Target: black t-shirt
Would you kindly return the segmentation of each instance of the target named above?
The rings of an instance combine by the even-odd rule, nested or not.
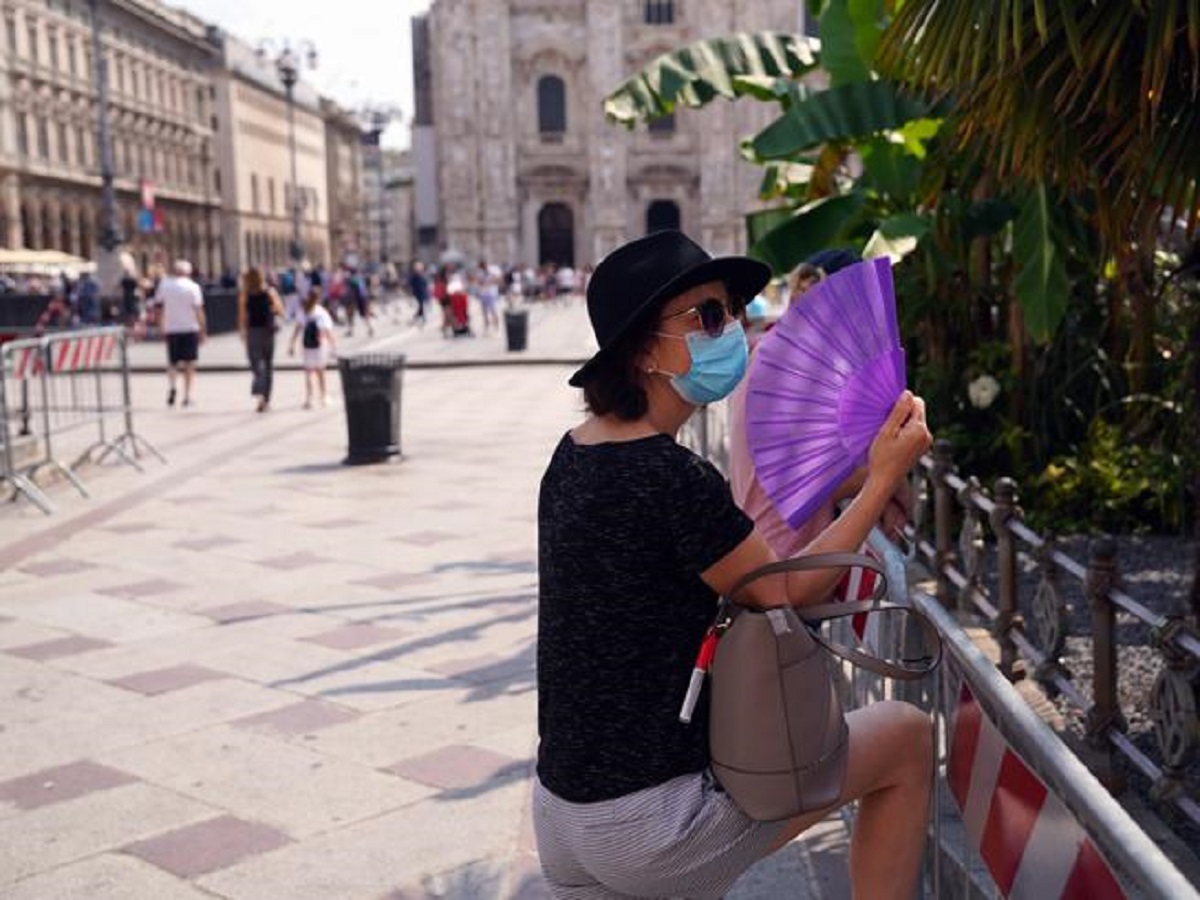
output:
[[[708,693],[705,689],[689,726],[677,720],[701,640],[715,614],[717,597],[698,575],[743,542],[754,525],[734,504],[728,485],[716,469],[666,435],[595,445],[576,445],[568,434],[561,440],[544,475],[539,500],[539,624],[538,647],[539,730],[538,776],[547,789],[568,801],[584,803],[614,798],[702,769],[708,764]]]

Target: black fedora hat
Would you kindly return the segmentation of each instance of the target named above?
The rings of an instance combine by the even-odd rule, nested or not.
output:
[[[569,384],[578,387],[584,384],[598,362],[637,322],[672,298],[698,285],[713,281],[724,281],[733,295],[750,300],[770,281],[771,269],[762,262],[743,256],[713,257],[681,231],[663,230],[632,241],[614,250],[598,264],[589,282],[587,293],[588,314],[599,346],[598,352],[570,377]]]

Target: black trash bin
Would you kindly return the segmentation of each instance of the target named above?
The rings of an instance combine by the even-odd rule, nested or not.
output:
[[[521,351],[526,349],[527,344],[528,322],[529,315],[527,310],[505,310],[504,317],[508,351]]]
[[[339,358],[339,371],[344,397],[348,435],[348,454],[343,463],[350,465],[380,462],[400,455],[400,425],[402,377],[406,357],[402,354],[368,353]]]

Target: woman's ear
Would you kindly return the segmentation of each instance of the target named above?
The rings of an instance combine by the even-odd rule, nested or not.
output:
[[[647,348],[640,352],[635,359],[634,364],[635,370],[643,374],[652,374],[658,371],[657,359],[651,349]]]

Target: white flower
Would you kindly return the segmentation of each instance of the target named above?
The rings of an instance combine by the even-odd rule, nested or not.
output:
[[[971,405],[978,409],[986,409],[990,407],[1000,392],[1000,384],[994,377],[988,374],[984,374],[973,380],[968,385],[967,392]]]

